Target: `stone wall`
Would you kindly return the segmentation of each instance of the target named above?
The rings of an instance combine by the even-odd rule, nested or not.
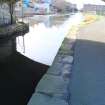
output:
[[[0,62],[4,62],[6,59],[6,57],[10,56],[13,52],[13,40],[10,40],[5,43],[3,43],[1,44],[0,42]]]
[[[25,35],[25,33],[29,32],[29,26],[27,24],[21,23],[16,23],[18,24],[14,24],[6,27],[2,27],[2,31],[0,31],[0,62],[4,62],[8,56],[12,55],[15,51],[16,53],[16,38],[17,36],[21,36]]]

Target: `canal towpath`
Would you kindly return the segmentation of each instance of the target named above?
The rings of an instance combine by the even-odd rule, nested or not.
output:
[[[71,93],[70,101],[70,105],[104,105],[105,103],[105,30],[104,32],[105,24],[105,19],[103,19],[101,20],[96,22],[89,25],[85,27],[80,29],[78,34],[77,36],[77,40],[75,45],[74,54],[74,61],[72,69],[72,73],[70,85],[70,95]]]

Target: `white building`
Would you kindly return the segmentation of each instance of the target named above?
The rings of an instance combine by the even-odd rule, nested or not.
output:
[[[101,5],[89,4],[85,4],[83,8],[83,12],[90,12],[101,13],[105,13],[105,5]]]

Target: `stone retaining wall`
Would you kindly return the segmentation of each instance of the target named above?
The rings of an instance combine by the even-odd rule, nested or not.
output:
[[[18,23],[16,24],[15,24],[5,27],[0,28],[0,62],[4,62],[8,56],[9,56],[15,52],[16,50],[16,38],[17,36],[21,36],[28,32],[29,30],[29,29],[28,25],[27,25],[23,23]]]

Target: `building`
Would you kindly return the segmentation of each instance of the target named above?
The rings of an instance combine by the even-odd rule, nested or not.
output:
[[[98,13],[105,13],[105,5],[101,5],[89,4],[85,4],[83,8],[83,12],[87,12]]]

